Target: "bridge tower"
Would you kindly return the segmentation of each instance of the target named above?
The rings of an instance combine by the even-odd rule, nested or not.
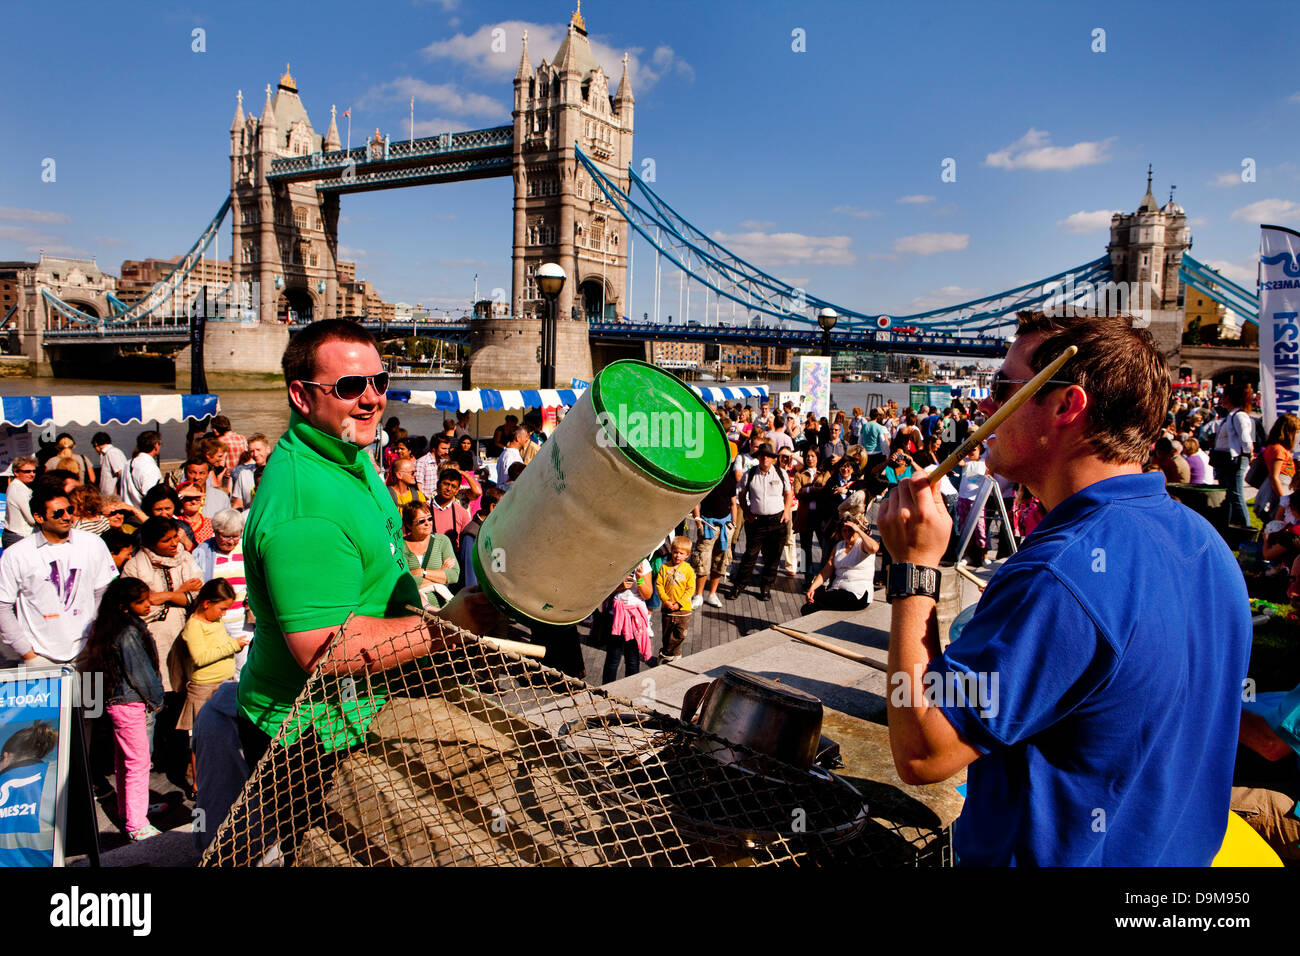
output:
[[[1179,270],[1182,254],[1191,248],[1191,238],[1185,212],[1171,197],[1164,207],[1159,206],[1152,192],[1152,171],[1149,165],[1146,192],[1136,211],[1129,215],[1115,214],[1111,222],[1111,239],[1107,249],[1111,259],[1112,277],[1115,282],[1151,283],[1154,293],[1151,307],[1164,310],[1181,309],[1181,284]]]
[[[568,278],[557,304],[560,319],[573,317],[593,321],[626,313],[628,224],[616,214],[575,158],[574,146],[577,142],[609,178],[626,190],[628,183],[627,167],[632,160],[634,100],[628,75],[627,54],[623,59],[623,73],[615,94],[610,96],[609,81],[592,53],[579,3],[553,61],[543,60],[535,71],[530,62],[526,34],[514,86],[514,211],[512,311],[517,318],[540,316],[545,306],[534,278],[538,266],[552,260],[563,267]]]
[[[1144,309],[1149,302],[1151,323],[1149,329],[1175,371],[1180,367],[1182,334],[1184,329],[1182,284],[1178,274],[1183,253],[1191,248],[1192,241],[1184,209],[1171,199],[1163,207],[1159,206],[1152,192],[1152,170],[1149,164],[1146,191],[1136,211],[1128,215],[1116,213],[1112,218],[1110,243],[1107,248],[1111,261],[1112,280],[1116,283],[1127,283],[1129,288],[1142,290],[1137,301]]]
[[[325,137],[315,132],[299,97],[296,85],[287,65],[273,96],[270,84],[266,88],[266,100],[260,117],[244,116],[241,91],[230,133],[233,275],[263,324],[286,322],[292,314],[300,318],[317,319],[334,316],[337,308],[337,227],[340,201],[337,194],[320,195],[311,181],[274,185],[266,180],[273,160],[340,148],[336,122],[333,117]]]

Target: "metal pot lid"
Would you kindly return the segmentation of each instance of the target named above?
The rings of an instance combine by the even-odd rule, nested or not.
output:
[[[741,669],[727,668],[721,679],[726,685],[733,687],[749,696],[779,704],[789,709],[801,710],[820,715],[822,711],[822,703],[817,697],[774,680]]]

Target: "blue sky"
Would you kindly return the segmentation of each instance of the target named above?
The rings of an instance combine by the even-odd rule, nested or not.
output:
[[[1172,183],[1193,224],[1194,255],[1253,288],[1259,221],[1300,225],[1300,40],[1293,3],[965,3],[619,3],[590,0],[582,8],[598,58],[616,81],[625,49],[632,57],[637,161],[655,159],[657,191],[698,226],[767,270],[832,301],[866,312],[911,312],[1005,289],[1095,258],[1105,252],[1109,212],[1136,208],[1153,162],[1157,198],[1164,203]],[[193,241],[229,190],[228,132],[238,88],[254,113],[288,60],[312,122],[324,133],[331,104],[352,109],[354,146],[377,127],[396,139],[408,135],[408,101],[415,94],[416,135],[507,123],[521,30],[528,28],[532,60],[554,56],[571,3],[434,2],[322,3],[305,6],[239,2],[160,4],[22,4],[6,11],[7,55],[1,63],[0,259],[34,258],[37,251],[90,256],[115,274],[123,258],[179,255]],[[508,179],[344,196],[339,244],[386,298],[449,309],[468,305],[477,271],[481,292],[509,285],[512,187]],[[640,255],[630,313],[650,310],[651,256]],[[491,53],[488,38],[496,25],[506,30],[507,52]],[[956,159],[956,182],[941,182],[941,161]],[[664,282],[665,311],[676,311],[677,286]],[[56,160],[56,181],[41,181],[44,159]],[[204,30],[205,52],[192,51],[195,28]],[[794,30],[803,30],[806,52],[792,50]],[[1246,159],[1253,160],[1255,182],[1241,181]],[[1093,52],[1096,29],[1104,30],[1105,52]],[[230,254],[227,223],[220,254]]]

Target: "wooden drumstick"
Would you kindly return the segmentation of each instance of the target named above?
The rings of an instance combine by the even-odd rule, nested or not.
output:
[[[974,447],[995,431],[997,427],[1035,394],[1079,349],[1072,345],[1022,387],[1019,391],[1003,404],[942,463],[930,474],[929,483],[932,487],[962,461]]]
[[[491,649],[506,651],[525,657],[542,658],[546,652],[545,646],[487,636],[473,635]],[[437,618],[430,610],[406,604],[405,609],[427,620]]]
[[[877,661],[864,655],[818,639],[806,633],[793,630],[777,625],[773,625],[772,629],[795,639],[801,642],[829,652],[852,661],[883,670],[885,669],[884,665]]]

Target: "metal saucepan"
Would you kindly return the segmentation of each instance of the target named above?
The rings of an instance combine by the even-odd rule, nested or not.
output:
[[[811,769],[818,754],[823,714],[822,704],[816,697],[750,672],[729,668],[722,676],[707,684],[696,685],[687,692],[682,709],[683,720],[696,723],[706,732],[803,769]],[[742,761],[742,757],[720,741],[700,738],[695,745],[724,763]]]

